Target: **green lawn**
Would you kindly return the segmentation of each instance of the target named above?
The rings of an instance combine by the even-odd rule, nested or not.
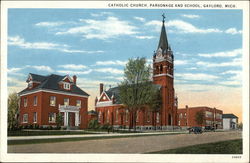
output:
[[[73,131],[57,130],[59,131],[53,130],[45,130],[41,131],[37,130],[29,131],[24,131],[20,130],[18,131],[8,131],[8,136],[32,136],[49,135],[71,135],[90,134],[94,134],[94,132],[78,131]]]
[[[92,140],[105,139],[120,138],[137,137],[154,136],[167,135],[171,135],[182,134],[180,133],[161,133],[157,134],[141,135],[126,135],[116,136],[98,137],[95,136],[91,137],[87,137],[69,138],[62,138],[44,139],[39,139],[21,140],[8,140],[8,145],[13,145],[30,144],[47,143],[65,142],[72,141],[79,141]]]
[[[237,139],[235,140],[223,141],[219,142],[203,144],[196,145],[179,148],[166,150],[151,152],[147,154],[242,154],[242,139]]]

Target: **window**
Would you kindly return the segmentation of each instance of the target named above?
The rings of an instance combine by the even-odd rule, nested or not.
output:
[[[33,122],[36,123],[37,121],[37,112],[34,112],[33,115]]]
[[[158,111],[156,114],[156,122],[159,123],[160,115]]]
[[[147,122],[150,122],[150,118],[151,114],[150,112],[147,112]]]
[[[101,114],[103,113],[99,112],[98,115],[98,122],[101,122]]]
[[[205,112],[206,117],[208,117],[212,118],[213,117],[213,113],[208,111]]]
[[[178,124],[180,127],[180,121],[179,119]]]
[[[81,107],[81,100],[76,100],[76,105],[77,107]]]
[[[24,100],[24,107],[27,107],[27,97],[25,97]]]
[[[64,105],[67,105],[68,107],[69,103],[69,98],[65,98],[64,101]]]
[[[216,113],[216,119],[222,119],[222,115],[218,113]]]
[[[186,113],[184,113],[184,118],[186,118]]]
[[[49,113],[49,122],[54,123],[55,121],[56,113]]]
[[[64,89],[69,90],[70,90],[70,83],[64,83]]]
[[[139,122],[139,111],[137,111],[136,114],[136,122]]]
[[[125,121],[128,122],[128,110],[126,110],[125,115]]]
[[[107,116],[107,122],[109,122],[109,114],[110,114],[108,109]]]
[[[119,114],[118,110],[116,110],[116,122],[118,122],[118,114]]]
[[[50,96],[50,106],[55,106],[56,104],[56,97],[54,96]]]
[[[182,118],[182,113],[180,113],[180,118]]]
[[[28,83],[28,88],[32,88],[33,83],[31,82]]]
[[[28,123],[28,114],[23,114],[23,123]]]
[[[34,101],[33,102],[34,106],[37,106],[37,96],[34,96]]]

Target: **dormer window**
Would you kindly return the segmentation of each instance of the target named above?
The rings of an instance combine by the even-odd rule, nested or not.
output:
[[[70,83],[64,83],[64,89],[69,90],[70,90]]]
[[[33,84],[34,83],[30,82],[28,84],[28,88],[32,88]]]

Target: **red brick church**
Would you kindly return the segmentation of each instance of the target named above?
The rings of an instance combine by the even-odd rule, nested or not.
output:
[[[158,87],[162,93],[162,106],[158,112],[154,113],[147,109],[143,108],[137,111],[136,118],[136,123],[137,129],[171,129],[175,126],[177,126],[177,98],[175,97],[174,82],[174,58],[173,53],[168,42],[165,26],[165,22],[163,17],[161,32],[158,46],[156,51],[153,56],[153,76],[152,80],[154,85]],[[105,124],[109,124],[115,127],[124,126],[127,128],[131,126],[131,115],[128,109],[124,108],[122,104],[119,100],[119,91],[118,87],[111,88],[108,90],[104,90],[104,86],[101,82],[100,87],[100,97],[96,98],[95,105],[95,109],[98,115],[98,120],[101,125]]]
[[[67,75],[63,76],[53,74],[46,76],[39,75],[30,73],[26,81],[28,83],[26,88],[23,91],[19,92],[20,100],[19,115],[20,124],[23,126],[29,125],[50,126],[56,126],[56,120],[58,113],[61,113],[63,117],[63,126],[73,128],[87,128],[87,113],[88,99],[89,95],[84,91],[78,87],[76,83],[77,77],[75,76],[71,77]]]

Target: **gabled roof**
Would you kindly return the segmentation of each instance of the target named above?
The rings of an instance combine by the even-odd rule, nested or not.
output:
[[[30,72],[29,77],[31,77],[33,81],[41,82],[45,80],[46,78],[46,76],[39,75],[31,73]],[[27,82],[29,78],[28,78],[26,82]]]
[[[112,99],[112,95],[115,99],[115,103],[113,104],[121,104],[119,93],[119,87],[112,87],[114,88],[110,88],[107,92],[106,90],[105,92],[108,96],[111,100]],[[161,87],[161,85],[155,84],[153,84],[154,87],[158,89],[162,88]]]
[[[239,118],[233,114],[224,114],[223,113],[222,118]]]
[[[21,95],[22,94],[41,89],[52,90],[64,92],[75,94],[87,96],[90,96],[87,93],[74,84],[72,85],[72,89],[70,91],[66,90],[60,89],[58,82],[62,81],[65,77],[66,76],[55,75],[57,74],[52,74],[47,76],[43,76],[35,74],[29,74],[32,75],[32,79],[34,80],[33,76],[34,77],[42,83],[38,85],[38,86],[32,89],[29,89],[27,88],[18,93]]]

